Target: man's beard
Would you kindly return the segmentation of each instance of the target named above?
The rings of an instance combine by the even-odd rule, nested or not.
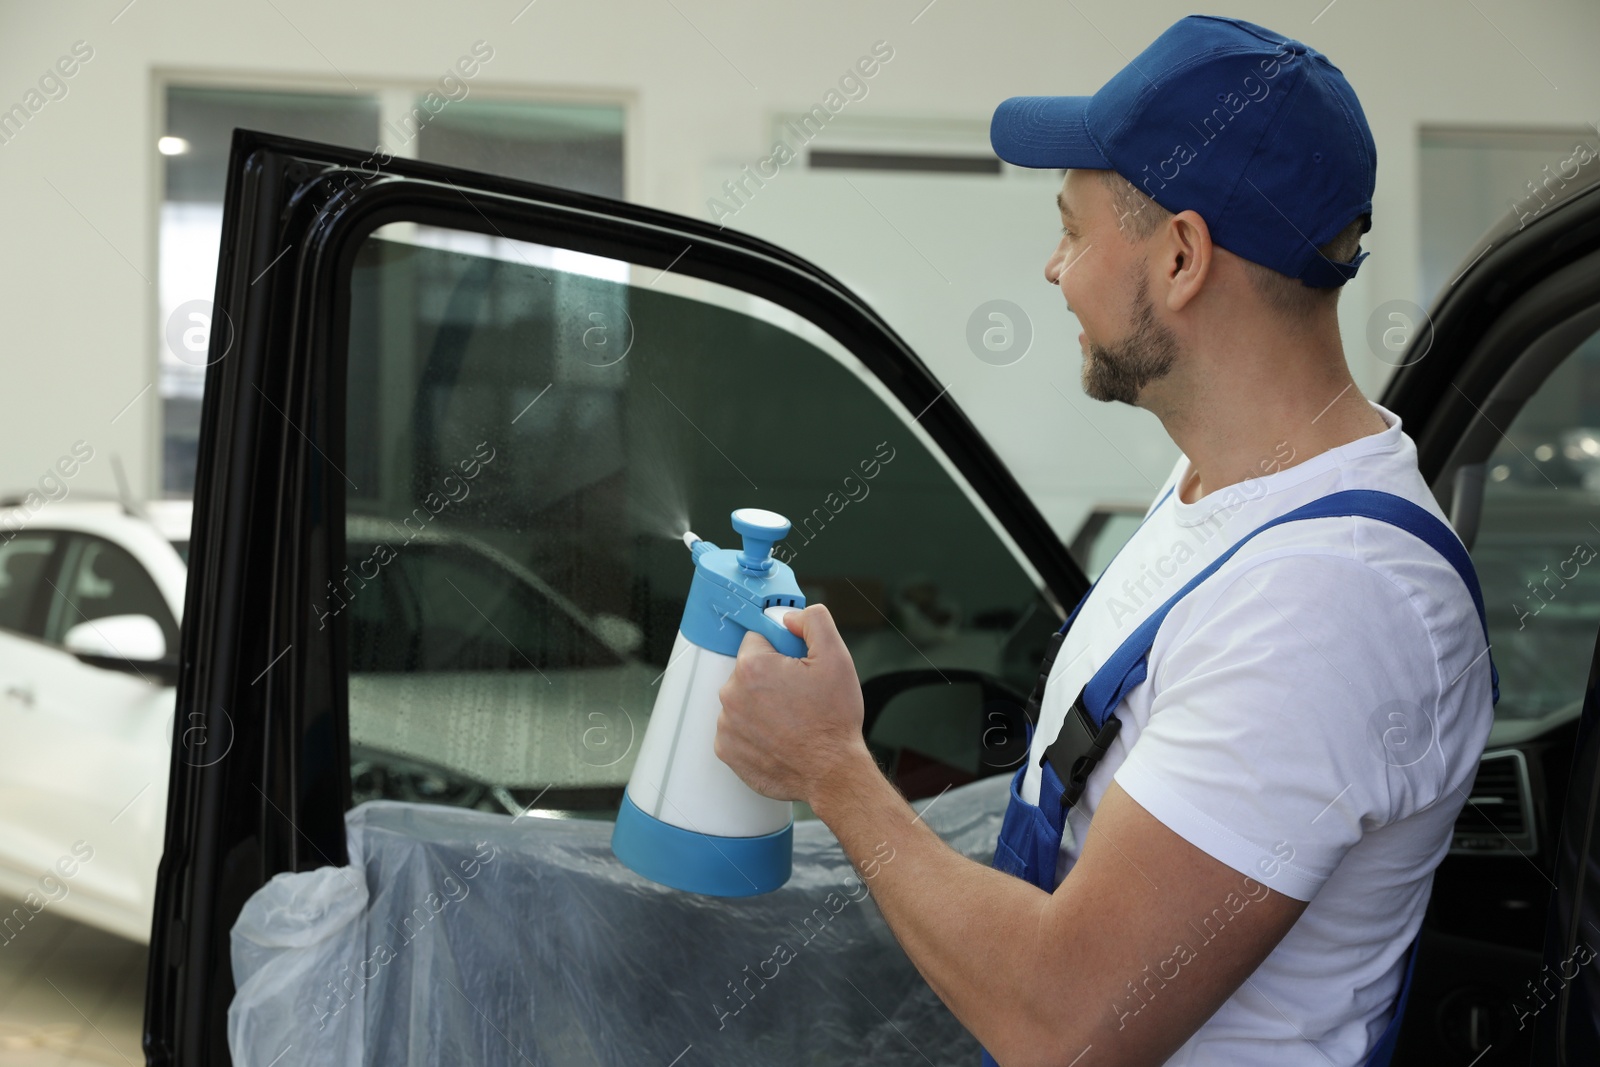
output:
[[[1119,401],[1132,405],[1145,385],[1166,375],[1173,367],[1179,348],[1177,335],[1156,320],[1153,305],[1149,298],[1147,278],[1138,272],[1134,295],[1134,318],[1130,334],[1120,342],[1106,347],[1088,342],[1082,367],[1082,385],[1087,396],[1100,401]]]

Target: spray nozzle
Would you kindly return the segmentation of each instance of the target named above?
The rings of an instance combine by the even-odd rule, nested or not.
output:
[[[705,552],[718,550],[718,546],[711,542],[700,537],[689,530],[683,536],[683,541],[690,551],[692,561],[697,562]]]
[[[743,547],[737,558],[741,570],[750,575],[765,576],[771,571],[773,562],[771,554],[773,545],[787,535],[791,528],[789,521],[777,513],[757,508],[741,508],[731,512],[732,528],[742,536]]]

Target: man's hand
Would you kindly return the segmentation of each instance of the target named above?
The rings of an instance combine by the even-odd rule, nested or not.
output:
[[[871,893],[896,938],[930,987],[1000,1063],[1011,1065],[1153,1065],[1165,1062],[1256,969],[1307,907],[1212,858],[1157,820],[1113,782],[1099,802],[1079,857],[1053,895],[962,855],[938,837],[874,763],[862,736],[863,704],[854,664],[825,607],[814,605],[783,620],[809,647],[805,659],[786,657],[754,633],[743,638],[732,676],[722,689],[715,753],[750,786],[770,798],[806,801],[835,834],[857,870],[874,870]]]
[[[853,661],[827,609],[818,603],[785,615],[783,624],[806,643],[808,655],[800,660],[776,651],[765,638],[751,631],[743,638],[732,675],[718,693],[723,703],[713,752],[750,787],[772,799],[811,802],[831,778],[872,760],[863,738],[863,699]]]

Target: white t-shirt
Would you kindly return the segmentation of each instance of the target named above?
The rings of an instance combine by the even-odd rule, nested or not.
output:
[[[1088,820],[1112,778],[1145,809],[1194,846],[1271,889],[1310,903],[1299,920],[1254,974],[1170,1060],[1167,1067],[1359,1063],[1388,1022],[1409,949],[1492,724],[1489,665],[1482,627],[1465,584],[1444,557],[1414,535],[1376,519],[1344,517],[1291,521],[1258,535],[1174,607],[1160,627],[1148,659],[1148,675],[1117,706],[1122,728],[1069,816],[1056,875],[1064,879],[1086,837]],[[1373,403],[1389,428],[1289,466],[1294,442],[1285,442],[1259,464],[1264,473],[1185,504],[1176,491],[1148,517],[1100,578],[1065,640],[1049,676],[1021,794],[1036,804],[1040,758],[1083,685],[1139,623],[1211,561],[1263,522],[1330,493],[1351,488],[1387,490],[1444,517],[1417,469],[1415,446],[1394,414]],[[1189,475],[1188,458],[1181,456],[1156,499]],[[1119,1010],[1135,1011],[1142,1002],[1125,989],[1110,994]]]

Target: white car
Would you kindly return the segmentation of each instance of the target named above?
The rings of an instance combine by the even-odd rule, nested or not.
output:
[[[140,941],[148,939],[154,880],[164,832],[177,646],[186,577],[181,548],[189,529],[188,505],[151,505],[145,518],[129,514],[116,501],[73,501],[52,502],[24,517],[21,507],[0,511],[0,721],[6,743],[0,746],[0,892],[17,902],[0,921],[5,941],[14,938],[45,907]]]
[[[148,941],[172,759],[202,766],[227,758],[232,733],[174,721],[178,636],[183,613],[191,506],[187,500],[134,505],[74,498],[32,510],[0,506],[0,776],[0,942],[11,941],[46,907],[137,941]],[[560,810],[566,797],[622,791],[649,708],[598,723],[576,705],[595,706],[597,692],[644,693],[659,670],[630,656],[641,636],[632,623],[612,615],[589,616],[516,561],[478,539],[429,529],[402,544],[379,581],[351,581],[342,601],[325,597],[320,610],[349,611],[351,745],[358,799],[385,796],[511,810]],[[426,627],[407,627],[408,598],[425,586],[453,588],[462,597],[459,612],[431,614]],[[378,542],[395,540],[387,521],[352,515],[346,532],[352,571]],[[563,648],[532,647],[541,634],[558,631]],[[450,708],[455,727],[439,730],[438,708]],[[553,611],[561,625],[542,625]]]

